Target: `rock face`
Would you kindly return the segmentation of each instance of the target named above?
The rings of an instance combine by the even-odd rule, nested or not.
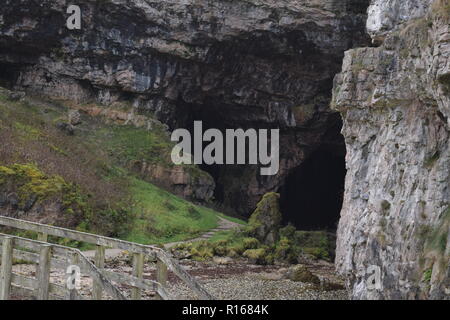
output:
[[[345,56],[342,73],[335,78],[333,107],[341,112],[344,122],[343,132],[348,150],[345,198],[338,233],[336,265],[339,271],[348,277],[348,284],[355,299],[378,299],[449,298],[450,222],[450,146],[449,142],[450,128],[450,1],[436,1],[420,19],[413,19],[428,6],[429,1],[373,1],[372,8],[378,6],[378,16],[387,16],[396,18],[381,28],[373,28],[374,37],[378,37],[379,31],[386,34],[384,42],[379,48],[363,48],[348,51]],[[380,277],[381,286],[373,288],[368,282],[376,267],[381,270]],[[397,27],[396,15],[391,14],[389,3],[398,3],[394,6],[404,24]],[[416,7],[407,18],[402,12],[405,8]]]
[[[387,34],[391,31],[398,28],[402,24],[412,19],[423,17],[428,10],[431,3],[435,0],[372,0],[371,4],[368,10],[368,14],[367,29],[369,33],[375,41],[382,41]]]
[[[249,221],[249,225],[252,230],[251,231],[257,239],[263,243],[270,245],[276,243],[279,239],[279,232],[282,216],[280,211],[279,202],[280,195],[276,193],[267,193],[258,204],[256,210],[251,216]]]
[[[215,185],[214,181],[209,174],[200,170],[194,170],[193,168],[173,166],[169,167],[155,164],[148,164],[142,163],[139,170],[143,178],[156,184],[178,195],[196,202],[208,203],[213,196]]]
[[[204,127],[227,128],[281,128],[281,168],[278,176],[261,178],[254,167],[230,167],[208,168],[220,186],[215,194],[218,200],[244,214],[250,213],[264,193],[278,190],[289,173],[298,166],[320,145],[329,144],[344,150],[343,140],[339,137],[340,117],[329,109],[333,76],[340,70],[344,50],[367,43],[364,28],[368,0],[252,0],[248,1],[174,0],[115,0],[98,2],[85,0],[77,1],[82,10],[82,30],[69,31],[66,27],[68,2],[62,0],[22,1],[4,0],[0,12],[0,82],[35,93],[81,101],[96,100],[107,105],[119,100],[126,100],[132,103],[138,112],[150,112],[173,129],[177,127],[191,128],[194,120],[204,120]],[[243,180],[229,179],[230,176],[241,176]]]

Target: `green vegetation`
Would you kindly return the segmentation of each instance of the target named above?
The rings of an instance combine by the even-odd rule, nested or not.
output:
[[[261,200],[258,204],[256,209],[249,219],[249,227],[252,229],[256,229],[260,228],[267,219],[271,219],[273,224],[276,225],[281,221],[281,213],[279,209],[279,203],[278,205],[279,198],[279,194],[272,192],[265,194]]]
[[[57,197],[61,199],[62,205],[62,211],[69,214],[73,214],[77,211],[83,211],[87,210],[87,204],[79,189],[76,185],[66,182],[61,176],[47,176],[33,164],[15,164],[9,167],[0,166],[0,187],[17,193],[19,197],[19,208],[52,198]]]
[[[183,252],[182,256],[189,256],[195,260],[201,261],[209,259],[215,256],[225,256],[235,258],[245,258],[253,263],[264,264],[284,263],[293,264],[298,263],[299,257],[315,259],[333,260],[335,240],[334,236],[325,232],[297,231],[292,224],[280,229],[281,215],[279,204],[279,194],[271,192],[264,195],[251,217],[247,226],[240,231],[235,231],[220,232],[207,241],[203,241],[192,243],[185,243],[177,246],[172,250]]]
[[[18,204],[22,209],[33,210],[40,206],[40,214],[46,215],[46,209],[52,208],[51,222],[61,226],[149,244],[154,244],[191,239],[217,226],[218,212],[191,203],[140,179],[133,167],[133,163],[140,162],[171,166],[170,153],[172,146],[165,128],[156,121],[152,121],[152,129],[148,130],[118,123],[106,123],[105,119],[90,116],[82,112],[82,123],[75,128],[75,135],[70,135],[56,125],[68,121],[69,103],[30,98],[14,101],[8,98],[9,92],[0,88],[0,136],[3,146],[0,150],[0,194],[15,192],[18,197]],[[194,178],[208,175],[193,165],[187,168]],[[66,243],[77,246],[76,242]]]
[[[426,249],[435,251],[441,255],[444,255],[446,250],[448,234],[450,229],[450,207],[445,211],[444,211],[441,217],[439,225],[435,228],[430,230],[429,234],[427,236],[425,246]]]
[[[89,137],[93,144],[102,144],[104,149],[122,166],[126,167],[135,161],[145,161],[149,163],[160,163],[166,165],[171,165],[170,154],[172,145],[162,126],[156,126],[151,131],[141,128],[137,128],[130,125],[105,125],[93,132],[93,135]]]
[[[280,195],[277,193],[271,192],[264,195],[258,204],[255,210],[252,214],[249,220],[249,224],[246,230],[247,236],[255,237],[265,244],[272,245],[279,240],[279,230],[281,225],[282,217],[279,205],[279,199]]]
[[[246,258],[254,263],[261,264],[274,264],[275,262],[288,263],[297,263],[299,256],[304,255],[308,256],[312,259],[321,259],[331,261],[334,256],[334,246],[335,240],[333,235],[320,231],[297,231],[291,224],[280,230],[281,239],[275,245],[265,245],[255,238],[251,237],[247,232],[229,231],[219,232],[207,241],[180,244],[172,249],[176,251],[184,251],[195,260],[200,261],[208,260],[215,256],[225,256],[235,258]]]
[[[431,282],[432,274],[432,270],[431,268],[426,270],[425,270],[423,274],[423,279],[421,280],[425,283],[429,284]]]
[[[419,229],[418,234],[423,245],[424,250],[419,262],[423,271],[422,282],[431,285],[432,276],[439,282],[443,280],[446,276],[449,263],[449,257],[447,252],[447,241],[450,230],[450,209],[449,207],[441,213],[439,221],[435,227],[425,226]]]
[[[142,243],[158,243],[173,242],[193,238],[217,226],[218,216],[213,210],[203,207],[194,205],[149,183],[133,178],[132,180],[131,189],[136,205],[134,209],[136,218],[134,222],[132,231],[126,239],[132,241]]]
[[[226,215],[222,213],[218,213],[219,216],[233,222],[237,223],[241,225],[247,225],[247,222],[241,219],[234,217],[226,216]]]

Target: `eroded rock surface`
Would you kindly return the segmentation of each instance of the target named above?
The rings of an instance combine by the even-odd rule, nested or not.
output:
[[[58,0],[30,1],[4,0],[0,12],[0,77],[3,83],[35,93],[84,102],[93,99],[108,105],[120,100],[128,100],[140,112],[150,112],[171,127],[191,127],[194,120],[204,120],[205,127],[228,128],[281,128],[281,172],[275,177],[260,177],[256,168],[226,167],[210,169],[220,187],[216,193],[218,200],[244,214],[249,214],[266,192],[277,191],[293,168],[298,167],[320,144],[331,144],[344,151],[343,140],[339,137],[340,119],[329,107],[332,78],[340,69],[344,51],[367,42],[364,27],[368,0],[275,0],[228,1],[198,0],[177,1],[142,0],[78,1],[82,11],[82,31],[69,31],[66,27],[66,1]],[[229,176],[243,177],[238,182]]]
[[[335,78],[333,105],[342,114],[344,121],[343,133],[347,144],[347,173],[344,205],[338,232],[336,265],[339,271],[348,277],[353,299],[378,299],[449,298],[450,222],[450,146],[449,142],[450,128],[450,7],[448,1],[436,1],[425,17],[414,19],[388,33],[384,42],[379,48],[361,48],[347,52],[344,60],[342,73]],[[381,268],[381,289],[373,289],[368,284],[369,276],[373,274],[372,266]],[[405,8],[419,1],[402,1]],[[422,1],[423,8],[427,5],[428,1]]]
[[[394,29],[398,28],[402,24],[416,18],[420,18],[424,16],[428,10],[433,0],[372,0],[371,4],[368,10],[368,14],[367,29],[369,33],[375,41],[382,41],[387,34]]]

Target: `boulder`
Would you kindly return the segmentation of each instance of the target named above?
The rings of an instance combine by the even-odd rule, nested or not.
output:
[[[19,91],[9,92],[8,99],[11,101],[19,101],[25,98],[26,95],[25,92]]]
[[[59,122],[56,124],[57,128],[66,133],[66,134],[71,136],[75,134],[75,130],[73,125],[69,123],[63,122]]]
[[[280,210],[279,201],[280,195],[276,193],[267,193],[258,204],[256,209],[251,216],[249,220],[249,233],[256,238],[262,243],[269,245],[275,244],[279,239],[279,232],[281,225],[282,215]]]
[[[257,264],[264,264],[266,260],[265,258],[267,253],[265,249],[264,248],[261,248],[257,249],[252,249],[246,250],[243,254],[244,257],[248,259],[250,263]]]
[[[69,112],[68,117],[68,121],[71,125],[75,126],[81,124],[81,115],[79,111],[77,110],[73,110]]]
[[[310,272],[306,266],[302,265],[295,265],[288,270],[288,274],[287,275],[289,280],[296,282],[310,283],[315,285],[319,285],[320,283],[320,279],[312,273]]]
[[[229,257],[219,257],[215,256],[214,258],[213,256],[213,262],[219,265],[229,265],[233,263],[233,259]]]

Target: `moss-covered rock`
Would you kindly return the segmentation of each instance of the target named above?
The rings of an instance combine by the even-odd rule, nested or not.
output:
[[[196,246],[192,246],[190,253],[191,254],[193,259],[197,261],[203,261],[211,259],[214,257],[214,248],[211,244],[206,241],[201,241],[203,242],[199,242]]]
[[[296,231],[292,240],[301,250],[302,252],[315,258],[329,261],[333,260],[335,253],[335,249],[336,239],[334,234],[328,233],[324,231]]]
[[[249,226],[247,230],[248,233],[256,238],[261,242],[265,244],[272,245],[278,241],[280,225],[282,219],[282,215],[280,210],[279,201],[280,195],[276,193],[267,193],[258,204],[256,209],[249,219]]]
[[[450,230],[450,208],[448,208],[442,212],[436,227],[432,228],[425,228],[423,236],[424,240],[424,250],[422,254],[420,266],[423,270],[422,281],[425,285],[431,289],[431,293],[445,290],[445,279],[448,275],[448,270],[450,270],[450,248],[449,250],[450,242],[448,242]],[[440,283],[439,287],[436,283]]]
[[[295,226],[291,225],[293,224],[288,224],[288,225],[280,229],[280,238],[293,239],[294,239],[295,234],[296,230]]]
[[[244,252],[243,255],[246,258],[252,263],[261,264],[265,264],[266,260],[266,256],[267,252],[265,248],[261,248],[257,249],[249,249]]]
[[[309,271],[306,266],[302,265],[298,265],[291,267],[291,268],[288,273],[288,278],[292,281],[298,282],[309,283],[316,285],[320,285],[320,279]]]
[[[231,258],[235,258],[239,257],[239,254],[236,252],[237,251],[231,248],[229,248],[227,249],[227,253],[226,255]]]
[[[228,252],[228,249],[226,245],[225,244],[221,245],[222,244],[216,244],[214,247],[214,251],[215,255],[220,257],[227,256]]]
[[[76,185],[66,182],[62,177],[57,175],[51,176],[47,175],[33,164],[16,164],[9,166],[0,166],[0,192],[12,193],[18,195],[12,200],[17,201],[17,209],[27,212],[31,210],[34,206],[47,200],[51,200],[59,203],[62,213],[81,216],[88,212],[88,206],[83,195]]]
[[[260,245],[260,243],[258,239],[254,238],[244,238],[243,241],[243,245],[244,249],[257,249]]]
[[[274,252],[273,257],[275,261],[289,263],[296,263],[298,259],[298,257],[300,253],[300,249],[294,245],[291,241],[285,238],[282,238],[277,244],[274,249]]]

